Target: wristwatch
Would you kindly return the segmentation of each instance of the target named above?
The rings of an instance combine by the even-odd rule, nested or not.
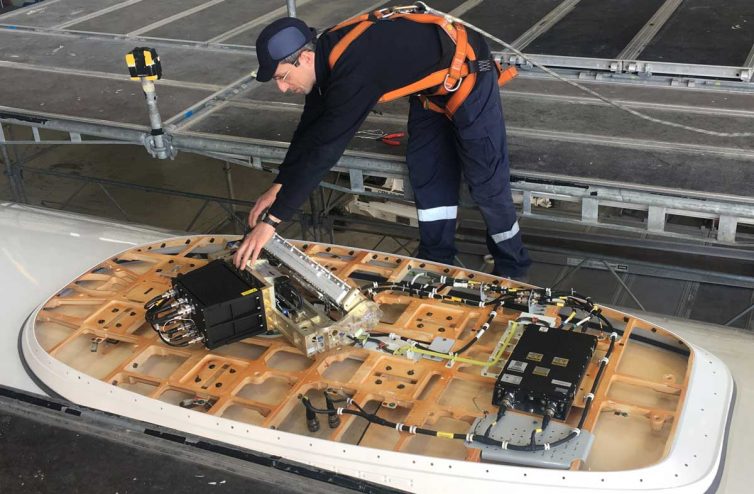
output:
[[[281,222],[282,221],[275,220],[271,218],[268,211],[265,211],[262,216],[260,220],[260,221],[269,225],[273,227],[273,228],[277,228]]]

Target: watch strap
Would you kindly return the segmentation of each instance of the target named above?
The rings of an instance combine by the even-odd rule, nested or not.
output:
[[[277,221],[271,218],[267,212],[266,212],[262,215],[261,220],[262,222],[267,224],[275,228],[280,225],[281,221]]]

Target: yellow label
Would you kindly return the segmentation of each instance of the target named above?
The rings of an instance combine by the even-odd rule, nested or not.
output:
[[[541,366],[536,366],[532,372],[534,375],[545,376],[545,377],[549,374],[550,370],[549,368],[539,367]]]
[[[145,64],[148,65],[152,65],[153,63],[153,61],[151,53],[149,50],[144,50],[143,55],[144,53]]]
[[[125,55],[125,59],[128,66],[133,67],[135,67],[135,63],[136,64],[134,56],[130,53],[129,53]]]
[[[439,431],[436,433],[437,437],[451,439],[455,438],[454,437],[453,433]]]
[[[554,357],[551,364],[563,367],[567,367],[569,360],[570,359],[558,357]]]
[[[258,289],[256,288],[252,288],[248,290],[241,293],[241,296],[245,296],[249,295],[258,291]]]
[[[530,352],[527,355],[526,359],[529,360],[537,362],[541,362],[543,358],[543,354],[540,353]]]

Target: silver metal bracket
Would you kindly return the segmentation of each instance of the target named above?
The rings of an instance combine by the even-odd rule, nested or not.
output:
[[[531,451],[515,451],[499,447],[486,445],[478,442],[467,443],[467,447],[481,449],[481,461],[558,469],[568,469],[574,460],[580,460],[585,461],[593,444],[594,437],[589,431],[581,430],[577,436],[566,442],[557,446],[552,446],[549,450]],[[507,441],[511,444],[520,445],[529,445],[532,430],[540,426],[541,420],[529,415],[510,411],[490,430],[489,437],[499,441]],[[537,435],[537,444],[551,443],[567,436],[572,430],[572,426],[552,420],[545,431]],[[476,435],[483,434],[495,419],[494,413],[485,417],[476,419],[471,427],[470,432]]]
[[[147,151],[152,157],[162,159],[174,159],[178,151],[172,144],[172,137],[168,134],[163,134],[159,136],[146,135],[143,143]],[[158,145],[158,141],[162,141],[162,146]]]

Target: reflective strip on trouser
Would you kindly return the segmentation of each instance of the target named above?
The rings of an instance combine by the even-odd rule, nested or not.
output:
[[[513,225],[511,229],[506,231],[494,234],[491,234],[491,239],[496,243],[500,243],[512,239],[515,235],[519,233],[519,225],[517,221]]]
[[[502,109],[493,71],[480,74],[475,88],[451,121],[443,115],[423,108],[418,98],[410,97],[409,138],[406,160],[418,211],[446,211],[457,206],[461,172],[468,185],[471,196],[481,212],[487,226],[487,246],[495,261],[495,273],[514,277],[524,275],[531,262],[518,230],[516,211],[511,196],[509,177],[509,167]],[[419,258],[452,264],[456,251],[454,243],[456,217],[429,221],[419,216],[420,237]]]
[[[457,206],[441,206],[436,208],[426,209],[417,209],[418,219],[421,222],[429,222],[441,220],[449,220],[457,218]]]

